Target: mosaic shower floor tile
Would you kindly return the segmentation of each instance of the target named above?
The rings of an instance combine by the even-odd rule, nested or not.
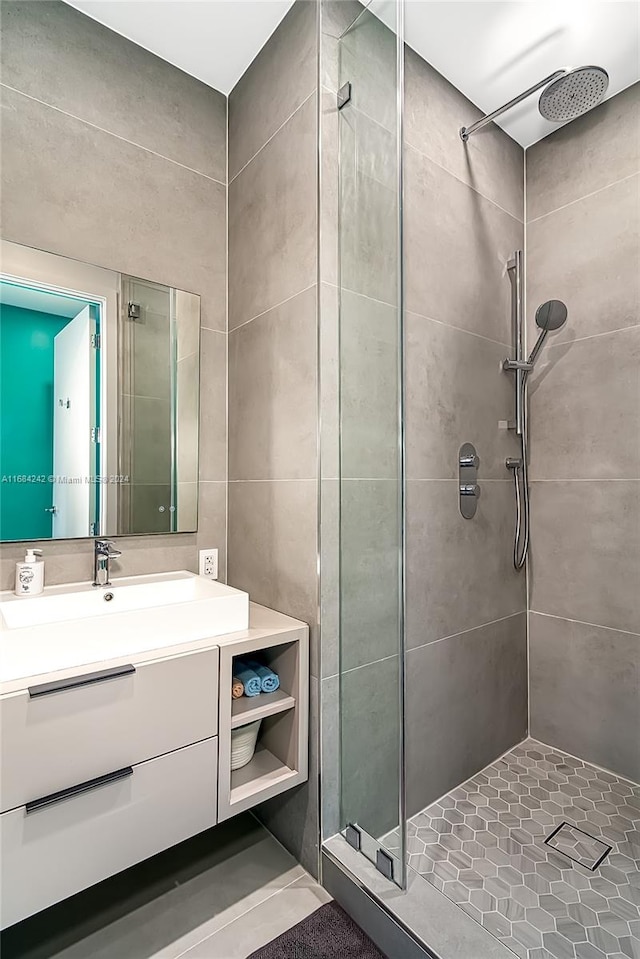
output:
[[[640,787],[552,748],[529,739],[407,822],[408,864],[513,951],[521,959],[640,959]]]

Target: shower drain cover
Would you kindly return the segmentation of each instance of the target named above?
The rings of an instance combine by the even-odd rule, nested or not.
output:
[[[593,871],[600,865],[611,850],[611,846],[567,822],[563,822],[544,842],[551,848],[561,853],[573,861]]]

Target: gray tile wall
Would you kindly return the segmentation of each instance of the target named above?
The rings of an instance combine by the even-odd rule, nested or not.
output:
[[[527,291],[530,332],[536,305],[551,297],[565,300],[569,312],[567,324],[548,341],[531,383],[532,548],[530,590],[530,650],[531,736],[640,781],[640,692],[638,674],[640,659],[640,164],[640,84],[636,84],[527,150]]]
[[[261,819],[307,868],[317,875],[318,706],[317,593],[317,432],[316,371],[317,207],[316,4],[310,0],[297,1],[229,96],[229,583],[249,591],[253,600],[302,619],[312,627],[310,783],[260,807]]]
[[[197,570],[197,547],[214,545],[220,549],[220,569],[225,573],[226,497],[226,97],[61,2],[34,3],[14,0],[2,3],[2,211],[4,238],[194,292],[201,295],[201,344],[200,511],[198,533],[119,539],[123,555],[114,568],[122,575],[180,568]],[[92,574],[92,541],[53,542],[45,547],[47,583],[87,580]],[[20,544],[2,547],[2,589],[13,587],[14,563],[24,551]]]
[[[512,434],[498,429],[498,421],[513,418],[512,383],[499,369],[511,346],[510,283],[505,266],[515,250],[524,248],[524,159],[522,149],[496,126],[463,144],[457,131],[480,116],[478,109],[412,50],[407,49],[405,102],[406,410],[407,478],[407,804],[411,816],[527,735],[526,594],[525,577],[512,569],[513,495],[504,457],[517,454]],[[479,482],[483,491],[474,520],[466,521],[458,513],[457,458],[461,443],[474,442],[480,458]]]

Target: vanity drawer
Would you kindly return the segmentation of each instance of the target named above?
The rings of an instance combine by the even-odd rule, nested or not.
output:
[[[100,676],[91,671],[62,682],[61,687],[53,690],[38,686],[0,698],[0,727],[2,731],[2,753],[0,759],[0,808],[3,812],[76,783],[85,782],[107,771],[133,765],[216,735],[218,708],[218,649],[214,648],[165,659],[117,668]]]
[[[2,929],[214,825],[216,821],[217,739],[214,738],[118,772],[121,777],[68,798],[28,811],[24,806],[0,815],[1,902],[0,915]]]

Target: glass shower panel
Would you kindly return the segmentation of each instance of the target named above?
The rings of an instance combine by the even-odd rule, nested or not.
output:
[[[339,432],[339,568],[340,825],[348,841],[360,848],[390,879],[404,884],[403,825],[403,612],[402,434],[401,181],[401,44],[401,4],[373,1],[345,30],[339,40],[338,188]]]
[[[169,532],[175,529],[175,388],[173,371],[175,366],[175,324],[169,287],[133,277],[123,277],[121,341],[122,385],[121,403],[122,429],[119,441],[121,473],[129,477],[129,483],[123,486],[119,506],[118,533]]]

